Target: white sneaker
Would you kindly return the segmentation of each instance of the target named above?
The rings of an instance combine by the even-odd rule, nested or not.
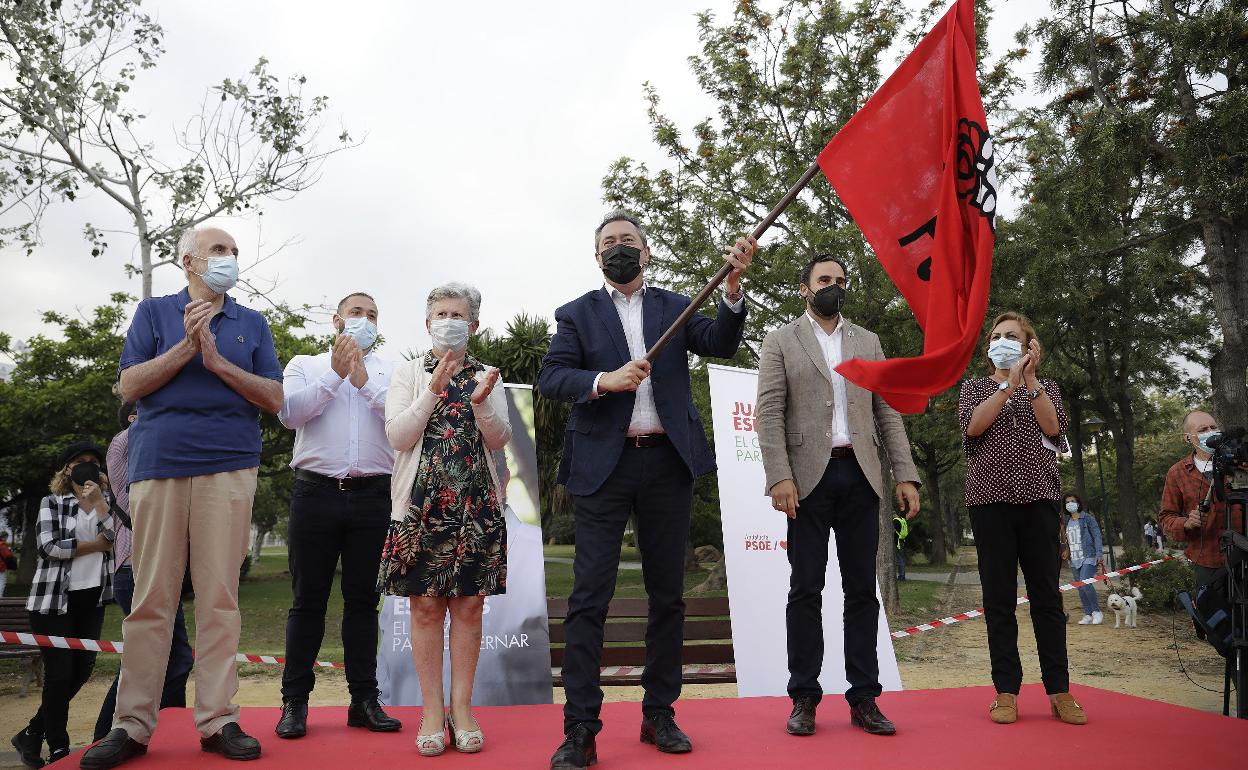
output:
[[[1085,625],[1093,623],[1093,616],[1085,614],[1077,623],[1079,625]]]
[[[1104,617],[1102,612],[1098,611],[1094,612],[1091,618],[1091,623],[1096,625],[1102,624]]]

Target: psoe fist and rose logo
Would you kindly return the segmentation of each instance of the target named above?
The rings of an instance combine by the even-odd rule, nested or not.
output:
[[[787,550],[788,545],[787,540],[779,539],[772,539],[769,535],[761,534],[756,534],[752,535],[747,535],[744,542],[745,550],[758,552],[769,551],[782,551]]]

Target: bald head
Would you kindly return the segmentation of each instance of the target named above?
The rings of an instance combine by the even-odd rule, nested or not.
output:
[[[1217,422],[1208,412],[1197,410],[1189,413],[1185,416],[1182,426],[1184,441],[1189,444],[1200,459],[1206,460],[1210,457],[1209,453],[1204,451],[1200,445],[1200,435],[1219,430]]]

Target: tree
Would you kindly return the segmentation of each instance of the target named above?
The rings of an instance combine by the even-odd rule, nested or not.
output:
[[[14,367],[8,380],[0,380],[0,509],[12,506],[11,525],[22,534],[22,557],[18,572],[20,581],[30,582],[36,563],[35,539],[39,502],[48,491],[56,457],[65,446],[76,440],[89,440],[103,447],[120,428],[117,421],[118,399],[112,394],[130,305],[134,298],[123,293],[113,293],[108,304],[97,307],[89,318],[74,318],[55,312],[42,313],[43,322],[53,330],[51,335],[35,335],[20,348],[9,335],[0,333],[0,352],[13,359]]]
[[[258,211],[262,201],[286,199],[316,182],[323,160],[354,143],[345,131],[331,150],[317,149],[320,121],[328,103],[327,96],[304,96],[305,77],[296,76],[283,81],[271,74],[263,57],[244,79],[228,79],[208,90],[201,108],[177,138],[181,152],[166,153],[141,134],[144,116],[126,97],[140,72],[154,68],[163,52],[161,27],[139,8],[138,0],[11,2],[0,17],[0,60],[7,70],[0,91],[0,247],[14,242],[32,253],[39,240],[42,215],[54,201],[74,201],[83,190],[97,189],[126,213],[138,242],[138,264],[126,264],[127,273],[141,275],[143,298],[151,296],[153,270],[177,262],[176,241],[180,232],[217,216]],[[87,223],[83,231],[96,258],[106,250],[109,232]]]
[[[1240,0],[1146,0],[1136,3],[1099,3],[1086,0],[1053,0],[1053,16],[1038,24],[1035,35],[1044,44],[1040,84],[1060,96],[1065,112],[1115,138],[1115,148],[1138,161],[1169,192],[1164,217],[1122,239],[1124,244],[1141,244],[1160,239],[1198,246],[1201,271],[1221,333],[1221,343],[1209,357],[1215,416],[1225,425],[1248,425],[1248,144],[1244,126],[1248,121],[1248,22]]]

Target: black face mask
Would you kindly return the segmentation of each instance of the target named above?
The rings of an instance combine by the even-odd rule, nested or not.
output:
[[[640,261],[641,251],[635,247],[619,244],[608,249],[601,253],[602,270],[605,277],[612,282],[619,284],[627,284],[636,278],[641,272],[641,265]]]
[[[99,465],[93,462],[82,462],[75,466],[71,471],[71,479],[80,486],[82,486],[89,481],[94,482],[98,485],[100,480],[100,469]]]
[[[817,314],[824,318],[831,318],[839,314],[843,304],[846,292],[844,288],[837,284],[832,284],[821,289],[810,298],[811,306]]]

